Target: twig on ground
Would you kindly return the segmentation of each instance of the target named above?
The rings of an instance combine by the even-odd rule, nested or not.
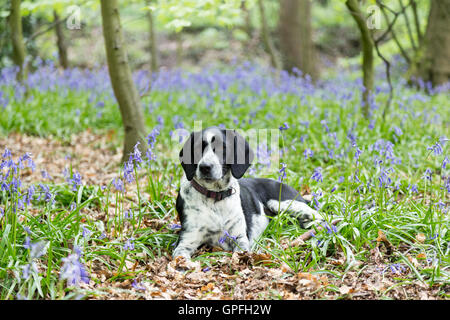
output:
[[[315,233],[324,229],[324,227],[322,226],[318,226],[315,230],[311,230],[309,231],[304,233],[292,241],[290,245],[293,246],[298,246],[302,244],[306,241],[308,240],[315,235]],[[340,218],[335,220],[332,222],[332,225],[335,225],[343,220],[344,219]]]

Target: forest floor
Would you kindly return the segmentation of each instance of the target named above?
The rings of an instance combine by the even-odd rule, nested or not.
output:
[[[223,252],[215,248],[202,248],[193,261],[173,260],[167,250],[163,250],[161,255],[153,258],[137,253],[143,259],[126,261],[125,266],[126,270],[118,278],[117,271],[101,261],[114,259],[109,256],[85,262],[90,274],[90,283],[81,283],[79,290],[89,299],[441,299],[449,292],[450,286],[437,283],[431,286],[415,277],[411,268],[404,268],[392,263],[391,254],[379,237],[372,241],[375,245],[368,249],[364,261],[358,260],[349,268],[345,268],[345,254],[339,250],[329,257],[322,268],[298,272],[293,271],[288,265],[269,253],[237,253]],[[41,178],[41,170],[45,170],[52,178],[55,184],[64,183],[64,171],[69,158],[73,168],[82,173],[84,185],[106,186],[116,176],[121,156],[120,149],[111,144],[107,135],[99,135],[88,131],[72,135],[70,144],[54,138],[44,138],[22,134],[12,134],[0,140],[0,149],[8,147],[14,156],[27,152],[32,155],[37,168],[34,173],[24,170],[22,182],[26,184],[37,183]],[[172,232],[168,226],[178,222],[174,211],[161,220],[144,216],[143,224],[156,232]],[[408,254],[408,246],[398,246],[395,250],[402,251],[416,268],[426,268],[427,262],[421,257]],[[80,211],[92,220],[106,220],[105,215],[100,208],[85,208]],[[138,202],[134,192],[129,192],[124,196],[131,202]],[[284,238],[280,244],[286,248],[290,246],[290,239]],[[176,189],[166,191],[175,198]],[[107,234],[106,237],[113,238],[114,234]],[[148,195],[143,194],[143,199],[149,199]]]

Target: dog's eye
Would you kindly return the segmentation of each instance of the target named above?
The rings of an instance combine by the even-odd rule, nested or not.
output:
[[[214,142],[216,137],[214,135],[211,140],[211,143]]]

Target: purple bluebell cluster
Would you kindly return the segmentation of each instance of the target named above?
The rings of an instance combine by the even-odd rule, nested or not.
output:
[[[67,286],[78,286],[82,282],[88,284],[90,280],[90,277],[87,271],[85,266],[80,262],[80,253],[72,253],[67,257],[62,259],[63,264],[60,273],[60,280],[67,280]]]

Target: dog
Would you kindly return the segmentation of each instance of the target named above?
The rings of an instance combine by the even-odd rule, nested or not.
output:
[[[176,207],[181,225],[181,229],[178,241],[173,252],[173,257],[181,256],[190,259],[193,253],[203,244],[220,247],[228,251],[250,251],[255,241],[264,231],[269,223],[269,219],[279,213],[286,211],[295,216],[303,228],[307,228],[316,220],[322,220],[320,214],[315,210],[309,207],[306,200],[292,187],[272,179],[260,178],[242,178],[253,161],[254,153],[243,136],[234,130],[211,127],[200,131],[192,132],[183,147],[179,154],[181,165],[184,171],[176,201]]]

